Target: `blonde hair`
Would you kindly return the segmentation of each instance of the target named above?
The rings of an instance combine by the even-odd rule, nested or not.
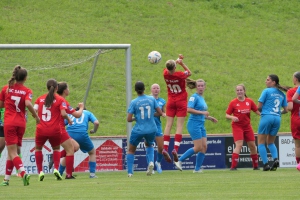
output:
[[[247,98],[245,85],[241,83],[241,84],[236,85],[236,89],[238,86],[241,86],[245,92],[244,95],[246,98]]]
[[[166,65],[166,68],[170,71],[174,70],[175,66],[176,66],[176,62],[173,60],[168,60],[165,65]]]

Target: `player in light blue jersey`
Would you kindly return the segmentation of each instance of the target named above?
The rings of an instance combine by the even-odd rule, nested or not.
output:
[[[67,125],[66,129],[71,138],[73,138],[79,145],[80,150],[84,153],[88,153],[89,155],[89,164],[90,178],[98,178],[95,174],[96,168],[96,152],[93,144],[88,134],[89,125],[89,121],[90,122],[94,124],[93,130],[92,128],[89,132],[90,134],[96,133],[97,130],[99,126],[99,122],[92,112],[88,111],[89,110],[84,109],[82,114],[80,118],[76,118],[72,115],[69,114],[69,116],[73,122],[73,124],[71,125]],[[62,175],[65,169],[64,161],[65,157],[61,159],[61,163],[59,169],[60,174]],[[78,110],[79,108],[75,109]]]
[[[154,166],[154,147],[153,147],[156,131],[157,133],[157,127],[155,123],[154,115],[157,111],[157,116],[161,116],[162,112],[158,105],[156,101],[153,97],[145,95],[144,94],[145,87],[143,82],[138,81],[135,85],[135,90],[137,93],[138,97],[132,100],[127,111],[128,115],[127,116],[127,121],[130,122],[136,121],[136,122],[131,132],[128,150],[126,158],[127,158],[127,165],[128,177],[132,177],[133,173],[134,156],[136,149],[137,145],[144,139],[146,146],[146,157],[149,162],[147,171],[147,175],[151,176]]]
[[[277,148],[274,143],[278,131],[280,127],[281,119],[281,114],[284,114],[288,112],[287,107],[287,102],[286,95],[281,91],[287,91],[287,89],[279,84],[279,79],[277,75],[272,74],[267,77],[265,83],[267,88],[263,90],[259,99],[258,100],[258,109],[261,113],[260,123],[258,129],[258,149],[259,153],[264,165],[263,171],[276,171],[279,166],[278,155]],[[267,152],[265,144],[267,144],[269,150],[274,161],[271,167],[269,166],[268,161]],[[283,107],[283,110],[280,109]]]
[[[158,114],[156,113],[154,114],[155,118],[154,118],[157,128],[156,136],[155,138],[157,146],[157,160],[155,163],[156,169],[158,173],[162,173],[161,163],[163,156],[162,152],[164,143],[163,134],[160,116],[155,116]],[[164,117],[166,116],[165,111],[165,107],[166,101],[162,98],[159,97],[160,91],[160,86],[156,83],[151,86],[151,95],[155,98],[157,103],[159,107],[162,111],[163,112],[162,117]],[[154,171],[153,172],[154,174]]]
[[[180,157],[178,162],[174,162],[176,168],[182,171],[182,162],[187,159],[191,157],[192,155],[196,154],[196,164],[193,173],[198,173],[202,172],[201,167],[204,160],[207,147],[207,138],[205,126],[205,120],[209,120],[215,123],[219,122],[217,119],[209,115],[208,109],[207,105],[203,96],[206,88],[206,84],[203,79],[199,79],[196,81],[187,78],[188,83],[187,86],[191,89],[196,88],[197,92],[192,95],[189,99],[187,107],[187,111],[190,115],[188,120],[187,127],[189,133],[195,146],[189,149]]]

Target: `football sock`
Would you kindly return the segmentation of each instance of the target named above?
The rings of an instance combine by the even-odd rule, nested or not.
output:
[[[238,163],[239,159],[239,154],[233,153],[232,155],[232,159],[231,168],[237,168]]]
[[[10,176],[12,173],[14,166],[14,164],[12,160],[7,160],[6,163],[6,171],[5,175],[8,175],[10,178]],[[5,179],[7,180],[6,176]]]
[[[162,161],[163,155],[161,153],[157,152],[157,162],[161,163],[160,162]]]
[[[273,159],[277,159],[278,157],[277,148],[274,143],[270,143],[272,144],[268,144],[268,148],[270,152]]]
[[[134,158],[134,154],[128,154],[126,155],[127,159],[127,168],[128,174],[133,174],[133,170]]]
[[[175,139],[174,144],[174,148],[176,151],[177,153],[179,148],[179,147],[182,140],[182,134],[175,134],[175,136],[174,141]]]
[[[61,154],[60,156],[61,158],[66,157],[66,152],[67,151],[63,150],[60,152]]]
[[[96,162],[91,162],[90,160],[89,165],[89,169],[90,173],[95,173],[96,169]]]
[[[253,168],[258,168],[258,155],[256,154],[252,154],[250,155],[252,159]]]
[[[21,171],[21,176],[23,177],[25,173],[25,171],[22,160],[21,159],[19,156],[16,156],[12,161],[14,165],[17,170]]]
[[[168,150],[170,139],[170,135],[165,135],[163,136],[164,140],[164,148],[167,152]]]
[[[149,162],[154,162],[154,148],[152,145],[151,147],[147,147],[146,150],[146,155],[148,163],[147,164],[151,163]]]
[[[71,176],[72,174],[74,163],[74,155],[70,155],[66,156],[66,174],[67,176]]]
[[[258,147],[259,154],[263,162],[263,164],[264,164],[268,163],[267,152],[265,145],[266,144],[259,144]]]
[[[205,156],[205,154],[201,152],[199,152],[198,154],[197,152],[196,160],[195,171],[199,171],[203,163]]]
[[[62,166],[60,163],[58,170],[61,176],[62,176],[66,168],[66,166]]]
[[[194,148],[193,147],[189,149],[179,158],[179,162],[180,160],[181,162],[187,159],[188,158],[189,158],[194,154],[195,154]]]
[[[52,159],[53,157],[54,169],[58,169],[59,167],[61,154],[60,151],[53,151],[53,155]]]
[[[38,174],[43,171],[43,165],[42,167],[43,163],[43,155],[42,151],[35,151],[35,155],[36,163],[38,171]]]

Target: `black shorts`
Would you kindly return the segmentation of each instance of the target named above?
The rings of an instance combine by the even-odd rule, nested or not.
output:
[[[0,137],[4,137],[4,134],[3,125],[0,125]]]

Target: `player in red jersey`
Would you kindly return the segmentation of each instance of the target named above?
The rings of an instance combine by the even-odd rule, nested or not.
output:
[[[286,96],[288,104],[287,110],[291,111],[291,118],[290,125],[292,136],[294,140],[295,144],[295,155],[297,164],[297,168],[300,172],[300,104],[300,100],[299,96],[293,103],[293,97],[297,90],[300,85],[300,72],[295,72],[293,75],[293,83],[295,86],[287,91]]]
[[[168,60],[166,63],[166,67],[163,72],[164,79],[167,85],[168,94],[168,98],[166,108],[166,115],[167,119],[166,126],[164,132],[164,149],[162,153],[164,157],[167,162],[171,162],[171,159],[169,155],[168,150],[170,139],[170,135],[175,116],[177,117],[177,123],[176,132],[174,140],[174,149],[172,150],[173,160],[178,163],[178,157],[177,153],[182,139],[182,132],[185,119],[187,115],[187,98],[188,96],[186,90],[186,80],[191,74],[191,72],[187,66],[183,62],[183,55],[180,54],[178,59],[176,61],[172,60]],[[183,67],[184,71],[176,71],[176,63]]]
[[[226,111],[226,118],[232,121],[231,125],[232,127],[232,131],[235,144],[235,148],[232,155],[232,161],[230,170],[236,170],[238,163],[239,159],[239,155],[243,145],[243,141],[245,140],[250,150],[250,155],[252,159],[253,167],[254,170],[259,170],[258,163],[258,159],[257,148],[255,142],[255,138],[253,130],[250,121],[250,112],[252,111],[259,115],[261,115],[256,105],[252,99],[248,98],[245,92],[245,87],[242,83],[236,86],[236,93],[237,97],[230,102],[228,107]]]
[[[27,70],[18,65],[13,70],[12,76],[7,85],[3,87],[0,96],[0,107],[5,107],[4,122],[5,120],[4,129],[4,135],[8,153],[8,157],[6,163],[6,174],[2,186],[8,186],[10,177],[14,167],[21,172],[21,177],[22,177],[24,186],[29,185],[30,175],[26,174],[24,166],[22,161],[17,152],[18,146],[22,146],[22,139],[26,128],[25,109],[26,106],[36,120],[38,124],[40,120],[35,111],[31,103],[32,95],[32,91],[28,88],[24,86],[24,84],[27,78]]]
[[[66,179],[75,179],[72,175],[72,173],[74,165],[74,152],[75,152],[79,149],[79,145],[75,140],[70,137],[65,128],[65,124],[63,118],[60,123],[61,131],[61,144],[64,148],[65,149],[61,151],[61,158],[65,158],[66,159],[61,159],[60,167],[58,168],[65,167],[66,169]],[[66,110],[67,114],[70,114],[77,118],[81,117],[84,108],[84,104],[80,103],[78,104],[79,110],[77,111],[73,108],[72,108],[67,100],[65,100],[65,101],[67,105],[67,109]],[[59,82],[58,85],[58,89],[57,93],[62,97],[65,99],[69,94],[69,90],[68,86],[66,82]],[[65,170],[59,169],[59,171],[63,171]]]
[[[48,93],[41,96],[35,101],[34,109],[37,111],[38,115],[41,120],[36,129],[35,140],[36,145],[35,150],[35,155],[39,176],[39,181],[43,181],[44,177],[43,166],[43,159],[42,148],[48,139],[53,151],[54,169],[53,174],[56,176],[57,180],[63,180],[58,170],[60,159],[61,129],[58,125],[61,121],[61,119],[66,119],[71,124],[72,122],[66,113],[67,107],[65,99],[57,94],[58,86],[57,81],[53,79],[49,79],[47,82]]]

